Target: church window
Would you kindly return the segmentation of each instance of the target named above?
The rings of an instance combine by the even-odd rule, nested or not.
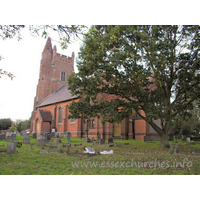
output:
[[[61,107],[59,107],[58,112],[58,123],[62,123],[62,122],[63,108]]]
[[[61,81],[64,82],[66,81],[66,73],[67,72],[63,71],[61,73]]]

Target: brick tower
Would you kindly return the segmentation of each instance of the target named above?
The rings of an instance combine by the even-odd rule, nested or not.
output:
[[[32,123],[32,119],[35,117],[37,105],[48,96],[53,93],[60,87],[67,84],[67,76],[69,76],[74,70],[74,52],[72,53],[72,57],[68,57],[57,53],[56,45],[52,50],[51,38],[48,38],[46,44],[42,53],[42,56],[40,64],[40,70],[37,88],[36,93],[36,95],[34,99],[34,106],[31,117],[31,130],[33,131]]]

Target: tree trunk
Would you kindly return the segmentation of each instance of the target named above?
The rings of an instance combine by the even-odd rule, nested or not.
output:
[[[162,134],[160,138],[161,138],[161,143],[160,147],[165,148],[170,148],[169,142],[168,139],[168,134]]]

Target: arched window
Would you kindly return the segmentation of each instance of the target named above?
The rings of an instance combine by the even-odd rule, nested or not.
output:
[[[66,77],[67,75],[65,71],[62,71],[61,74],[61,81],[64,82],[66,81]]]
[[[63,108],[61,107],[59,107],[58,112],[58,123],[62,123],[62,122]]]

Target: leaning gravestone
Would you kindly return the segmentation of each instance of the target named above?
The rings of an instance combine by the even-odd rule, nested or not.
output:
[[[7,141],[8,142],[14,142],[14,138],[13,137],[7,138],[6,142]]]
[[[13,153],[17,153],[16,148],[16,143],[12,142],[11,142],[7,144],[7,153],[9,154]]]
[[[23,144],[30,144],[31,143],[30,139],[23,139]]]
[[[33,139],[36,139],[37,138],[37,134],[35,133],[33,133],[32,136]]]
[[[66,138],[66,142],[71,142],[70,138],[70,134],[67,134]]]
[[[5,140],[5,134],[1,134],[0,136],[0,140]]]
[[[105,144],[105,139],[99,139],[99,144]]]
[[[43,146],[47,143],[47,139],[42,138],[37,140],[37,145],[39,146]]]
[[[16,138],[16,134],[11,134],[11,138],[12,136],[15,140]]]
[[[113,143],[113,138],[108,138],[108,143]]]

